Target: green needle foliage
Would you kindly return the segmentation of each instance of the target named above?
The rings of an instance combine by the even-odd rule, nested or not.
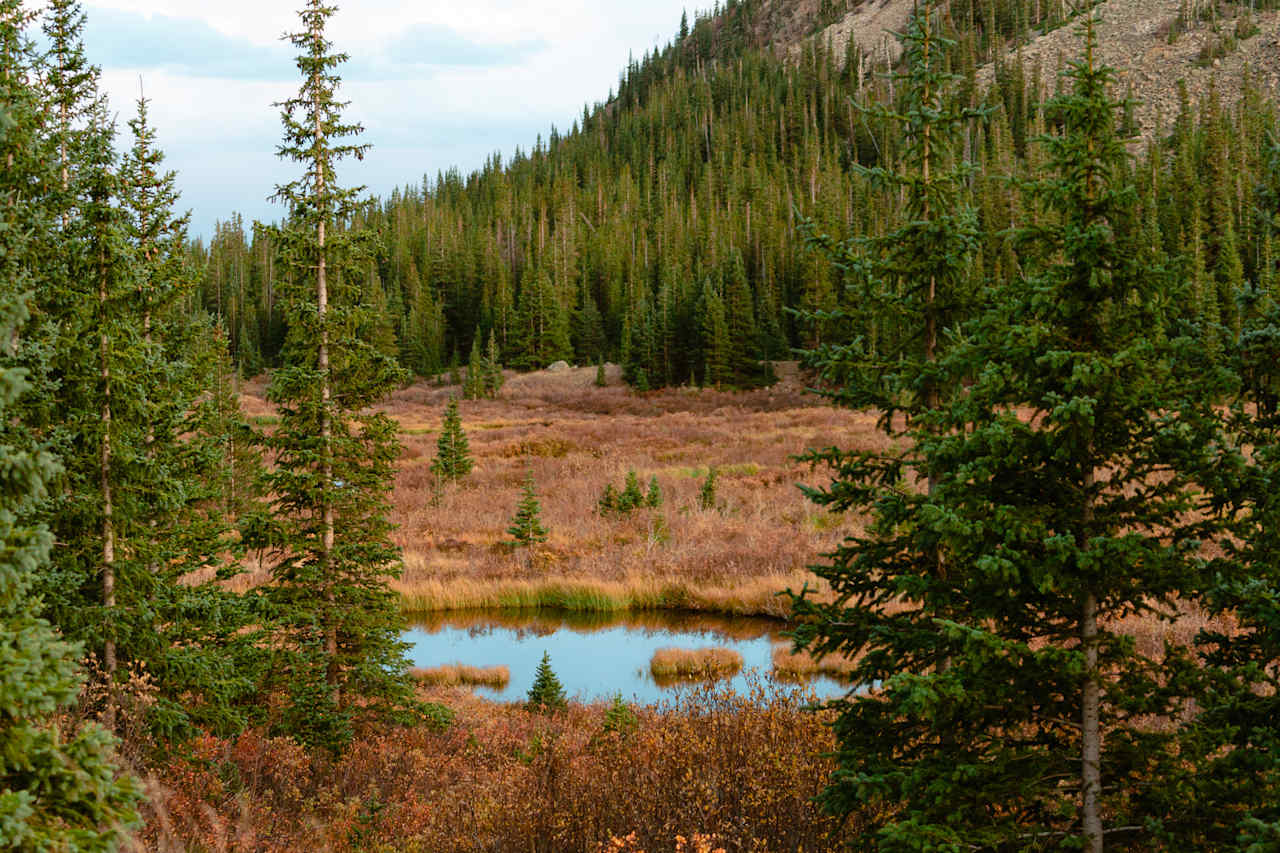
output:
[[[437,440],[437,453],[429,468],[440,480],[454,483],[471,473],[473,466],[473,461],[470,455],[468,439],[462,427],[457,400],[452,397],[447,406],[440,435]]]
[[[54,717],[73,704],[82,683],[76,665],[83,647],[63,640],[44,618],[35,591],[37,578],[48,571],[52,539],[48,530],[29,521],[58,471],[50,455],[33,441],[33,430],[19,419],[26,412],[19,398],[32,390],[24,364],[43,358],[20,333],[29,326],[28,302],[32,291],[48,284],[40,257],[55,232],[58,210],[31,190],[54,177],[56,160],[38,132],[44,105],[32,86],[35,58],[23,32],[31,17],[16,0],[0,0],[0,127],[0,243],[0,449],[0,673],[0,826],[0,847],[11,850],[113,850],[123,832],[137,823],[138,786],[129,778],[117,778],[112,735],[92,723],[68,734]]]
[[[487,396],[487,383],[485,373],[485,363],[482,355],[479,330],[477,330],[472,340],[472,346],[468,364],[466,379],[463,389],[463,398],[470,400],[477,400]]]
[[[127,231],[136,256],[136,318],[141,334],[142,357],[132,377],[142,421],[142,445],[133,461],[128,491],[136,495],[144,521],[135,528],[129,547],[147,573],[131,585],[144,589],[151,605],[139,615],[164,627],[138,633],[131,656],[144,661],[160,692],[150,712],[153,729],[168,741],[193,734],[197,725],[226,735],[240,731],[247,723],[246,708],[256,686],[254,672],[261,658],[243,627],[256,619],[244,597],[227,592],[214,582],[190,583],[192,573],[216,568],[219,580],[228,577],[236,555],[220,484],[230,432],[241,427],[236,400],[219,420],[212,409],[219,404],[214,378],[224,355],[206,320],[192,318],[184,308],[196,285],[183,253],[189,216],[173,213],[178,199],[175,173],[163,170],[164,157],[149,121],[145,98],[129,123],[135,143],[121,165]]]
[[[949,391],[933,366],[946,347],[948,330],[953,328],[971,303],[970,266],[979,244],[977,217],[964,189],[974,167],[956,158],[966,127],[983,113],[958,106],[955,93],[961,77],[947,71],[946,57],[955,44],[939,35],[932,2],[920,5],[902,38],[906,69],[894,77],[903,90],[900,107],[878,105],[863,109],[865,119],[899,129],[904,146],[893,166],[854,167],[872,186],[905,199],[898,226],[880,235],[860,236],[838,243],[808,223],[809,241],[826,254],[851,283],[847,309],[813,317],[828,323],[838,319],[854,331],[852,343],[819,347],[809,356],[822,365],[824,377],[838,388],[830,394],[840,404],[880,410],[882,426],[891,430],[894,415],[904,410],[911,414],[938,407]]]
[[[540,518],[541,508],[536,492],[532,469],[527,470],[522,496],[517,506],[516,514],[507,530],[512,539],[510,543],[513,547],[529,547],[547,540],[548,532],[541,522]]]
[[[700,489],[698,499],[699,508],[704,511],[716,510],[718,506],[717,485],[717,472],[715,466],[710,466],[707,475]]]
[[[1206,667],[1199,673],[1205,680],[1198,718],[1184,732],[1183,751],[1201,757],[1179,791],[1188,832],[1197,832],[1200,849],[1280,850],[1280,482],[1280,421],[1276,391],[1280,384],[1280,310],[1276,304],[1276,259],[1268,256],[1256,297],[1259,304],[1238,344],[1243,389],[1231,411],[1237,447],[1250,449],[1214,467],[1215,510],[1232,521],[1230,538],[1206,567],[1215,579],[1204,607],[1212,625],[1198,638]],[[1271,128],[1266,146],[1269,158],[1257,212],[1268,243],[1280,230],[1280,125]]]
[[[390,540],[389,499],[398,447],[396,424],[384,414],[369,411],[403,379],[394,362],[367,338],[377,330],[360,292],[371,247],[367,235],[345,228],[362,207],[359,190],[340,187],[334,171],[342,159],[363,157],[368,147],[351,141],[362,129],[343,120],[337,69],[348,57],[332,51],[324,29],[335,8],[310,0],[299,13],[303,28],[287,37],[299,52],[297,63],[304,80],[297,95],[281,104],[284,137],[279,156],[302,166],[303,176],[276,189],[276,198],[288,206],[287,222],[270,233],[286,278],[278,287],[289,317],[284,367],[274,373],[267,394],[280,410],[280,426],[263,440],[276,459],[267,486],[274,499],[271,516],[252,531],[258,543],[274,551],[273,584],[263,593],[274,620],[270,689],[282,688],[288,700],[277,726],[299,741],[337,751],[349,742],[357,718],[394,719],[413,706],[396,599],[387,584],[400,571],[399,550]]]
[[[484,386],[484,395],[491,399],[496,399],[505,381],[495,332],[491,330],[489,336],[482,367]]]
[[[536,670],[534,681],[527,695],[526,709],[532,711],[546,714],[565,709],[568,704],[561,683],[551,667],[548,653],[545,652]]]
[[[1179,719],[1200,690],[1187,675],[1196,665],[1184,648],[1142,651],[1117,626],[1126,617],[1172,622],[1181,602],[1200,600],[1208,582],[1199,548],[1204,539],[1224,539],[1225,524],[1206,514],[1206,477],[1230,456],[1222,419],[1209,402],[1231,386],[1220,373],[1204,370],[1197,335],[1169,332],[1165,319],[1185,290],[1146,240],[1128,156],[1116,129],[1123,107],[1107,94],[1114,74],[1096,62],[1094,25],[1088,21],[1086,55],[1069,66],[1062,95],[1049,104],[1049,117],[1062,132],[1039,140],[1047,159],[1042,179],[1022,185],[1033,225],[1017,234],[1025,274],[986,297],[991,306],[927,372],[943,387],[970,382],[966,394],[944,396],[903,434],[916,448],[909,456],[833,451],[815,456],[836,468],[836,480],[812,497],[829,508],[871,513],[868,529],[846,540],[816,569],[836,593],[830,606],[796,597],[799,645],[815,653],[839,652],[860,660],[854,680],[877,687],[836,702],[840,768],[822,799],[828,810],[866,818],[868,850],[951,850],[1104,849],[1203,850],[1201,830],[1180,821],[1179,779],[1197,759],[1182,751],[1172,727],[1152,726],[1151,719]]]
[[[655,508],[660,507],[663,501],[663,495],[656,475],[651,477],[645,498],[644,505],[649,508]]]

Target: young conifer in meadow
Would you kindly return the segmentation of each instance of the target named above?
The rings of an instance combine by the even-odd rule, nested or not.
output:
[[[440,434],[437,440],[437,453],[430,466],[430,470],[442,482],[455,483],[470,473],[474,464],[470,452],[468,439],[462,427],[457,400],[452,397],[447,406]]]
[[[496,399],[504,383],[503,370],[495,331],[491,330],[489,336],[482,367],[484,396],[490,399]]]
[[[275,197],[289,207],[286,221],[270,233],[285,278],[279,286],[289,321],[283,367],[274,372],[267,394],[280,410],[280,426],[263,440],[276,458],[267,482],[274,497],[272,516],[257,533],[274,552],[273,584],[262,593],[274,619],[272,686],[284,690],[288,702],[278,723],[281,730],[304,743],[339,751],[350,741],[356,717],[390,720],[413,706],[397,603],[387,584],[400,572],[399,551],[390,539],[389,498],[399,446],[395,422],[369,409],[400,383],[403,374],[391,359],[357,332],[371,327],[359,292],[371,249],[369,231],[351,232],[344,228],[361,208],[360,191],[338,185],[335,170],[341,160],[363,157],[368,146],[353,141],[363,129],[344,120],[337,72],[347,55],[333,52],[324,30],[335,9],[319,0],[309,0],[299,14],[303,27],[287,37],[299,52],[297,63],[304,80],[296,96],[281,103],[284,137],[279,156],[302,167],[302,176],[277,188]]]
[[[507,530],[512,539],[510,544],[514,547],[529,547],[547,541],[548,531],[541,522],[541,507],[537,494],[531,467],[527,471],[524,487],[512,523]]]
[[[487,396],[486,392],[485,365],[481,350],[479,330],[477,330],[472,340],[472,346],[469,358],[466,378],[463,388],[463,398],[469,400],[477,400]]]
[[[545,652],[536,670],[534,681],[527,695],[526,710],[542,713],[552,713],[567,707],[567,701],[562,685],[551,666],[548,652]]]

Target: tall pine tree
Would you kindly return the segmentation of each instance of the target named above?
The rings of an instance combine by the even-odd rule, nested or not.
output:
[[[278,187],[275,197],[289,208],[286,223],[270,233],[288,282],[280,287],[289,323],[283,367],[274,373],[267,394],[280,410],[280,426],[265,439],[276,461],[268,480],[273,500],[274,521],[258,532],[275,549],[274,584],[264,591],[275,621],[273,674],[289,698],[280,728],[303,742],[339,750],[349,741],[357,717],[387,717],[412,705],[398,608],[387,583],[399,574],[399,552],[390,540],[389,495],[398,451],[397,426],[387,415],[368,411],[403,378],[397,366],[357,331],[369,329],[359,291],[370,250],[369,234],[346,229],[361,207],[358,190],[339,186],[334,170],[343,159],[363,157],[368,147],[352,141],[363,129],[343,121],[337,70],[348,56],[333,52],[324,30],[336,8],[310,0],[299,13],[303,28],[287,37],[299,51],[297,63],[304,80],[297,95],[281,104],[284,139],[278,155],[303,167],[302,177]]]
[[[1194,337],[1167,337],[1165,319],[1180,289],[1144,241],[1126,149],[1116,130],[1122,107],[1107,94],[1114,74],[1097,63],[1094,25],[1087,22],[1085,55],[1068,71],[1070,89],[1048,107],[1062,134],[1040,139],[1048,154],[1047,175],[1025,188],[1038,224],[1021,233],[1028,275],[988,294],[991,306],[925,376],[972,386],[918,415],[910,433],[917,456],[830,452],[838,479],[815,497],[830,508],[871,511],[868,529],[845,541],[817,571],[833,584],[834,604],[799,600],[802,646],[819,653],[839,652],[860,659],[855,680],[879,687],[837,702],[840,768],[823,800],[836,813],[859,811],[870,821],[868,845],[881,850],[966,849],[1104,849],[1104,842],[1130,849],[1205,849],[1173,833],[1180,803],[1165,781],[1184,772],[1174,731],[1149,724],[1153,718],[1178,719],[1196,690],[1181,677],[1195,664],[1184,649],[1140,650],[1118,623],[1129,616],[1172,622],[1182,601],[1199,599],[1206,585],[1199,544],[1223,526],[1196,516],[1205,505],[1203,476],[1226,439],[1211,398],[1227,386],[1202,369]]]
[[[87,725],[72,733],[63,732],[55,716],[73,703],[82,683],[76,665],[83,648],[63,640],[43,617],[35,592],[37,576],[47,571],[52,539],[47,529],[29,522],[57,471],[51,457],[33,441],[35,431],[20,419],[25,410],[18,398],[31,390],[26,369],[14,366],[43,358],[21,334],[27,324],[30,293],[47,285],[50,272],[40,260],[43,248],[56,240],[59,212],[42,191],[57,182],[56,157],[38,133],[44,106],[33,86],[35,57],[24,32],[31,19],[17,0],[0,0],[0,209],[0,397],[0,667],[5,673],[0,689],[0,847],[16,850],[110,850],[137,816],[138,788],[129,778],[117,778],[111,735],[96,725]]]

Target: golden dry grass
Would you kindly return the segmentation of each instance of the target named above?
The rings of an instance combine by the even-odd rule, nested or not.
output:
[[[734,650],[721,647],[709,647],[698,649],[664,648],[655,651],[651,658],[650,665],[651,674],[659,684],[680,680],[713,680],[731,676],[741,671],[743,664],[742,655]]]
[[[562,606],[603,610],[674,608],[780,617],[790,612],[783,590],[817,582],[805,566],[858,526],[858,519],[829,515],[805,499],[796,484],[822,485],[830,474],[793,461],[795,455],[824,446],[885,446],[872,415],[834,409],[806,391],[793,370],[775,388],[746,392],[676,389],[638,395],[618,383],[596,388],[594,367],[558,373],[510,374],[498,400],[459,402],[475,465],[470,476],[438,497],[429,467],[445,405],[461,389],[421,382],[396,392],[382,409],[400,423],[403,447],[393,497],[396,542],[404,553],[404,573],[395,586],[407,611],[492,607]],[[527,466],[533,471],[550,540],[533,553],[513,553],[503,547]],[[594,510],[606,483],[619,483],[632,468],[645,484],[656,475],[664,496],[663,506],[621,518],[601,516]],[[717,467],[719,507],[699,509],[698,494],[707,467]],[[261,419],[272,416],[259,381],[245,386],[246,410]],[[239,581],[248,585],[266,581],[260,570]]]
[[[845,681],[851,679],[856,665],[855,661],[841,655],[827,655],[819,659],[804,651],[794,652],[790,642],[775,644],[772,653],[773,674],[782,679],[793,680],[801,680],[817,675],[822,675]]]
[[[511,679],[508,666],[478,667],[455,663],[427,668],[412,668],[409,673],[415,680],[424,685],[449,687],[454,686],[484,686],[499,689],[505,688]]]

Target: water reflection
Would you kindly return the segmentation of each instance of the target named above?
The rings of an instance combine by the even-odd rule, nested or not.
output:
[[[747,673],[770,674],[774,646],[788,641],[782,635],[786,625],[776,620],[673,611],[595,613],[555,610],[488,610],[480,611],[454,611],[414,615],[404,638],[411,646],[409,656],[414,667],[429,667],[455,663],[473,666],[508,666],[512,678],[505,688],[476,688],[479,694],[503,701],[523,701],[543,652],[549,652],[553,667],[568,694],[583,701],[606,699],[618,693],[630,701],[657,702],[670,695],[667,688],[657,683],[648,669],[652,654],[660,648],[729,647],[743,656],[743,672],[727,680],[740,692],[747,692]],[[849,688],[829,678],[817,677],[807,683],[821,698],[842,695]]]

